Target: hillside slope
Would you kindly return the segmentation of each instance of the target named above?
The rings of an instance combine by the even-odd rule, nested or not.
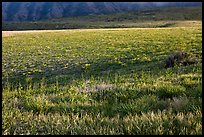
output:
[[[94,15],[75,17],[64,18],[48,20],[39,21],[21,22],[2,22],[2,30],[31,30],[64,29],[68,29],[91,28],[104,28],[137,27],[165,27],[178,26],[176,25],[180,23],[180,21],[201,21],[202,19],[202,7],[173,7],[169,8],[166,8],[151,10],[142,11],[126,12],[115,13],[106,15]]]
[[[137,10],[142,10],[151,9],[159,7],[173,7],[177,6],[178,7],[197,6],[201,6],[201,2],[148,2],[2,2],[2,21],[30,21],[46,19],[60,18],[65,17],[82,16],[87,15],[102,14],[106,14],[116,12],[132,11]]]

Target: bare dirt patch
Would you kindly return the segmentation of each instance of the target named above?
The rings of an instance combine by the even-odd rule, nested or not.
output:
[[[42,32],[53,32],[62,31],[66,31],[64,30],[30,30],[28,31],[2,31],[2,37],[6,37],[11,36],[18,34],[27,33],[32,33],[39,32],[37,33]]]

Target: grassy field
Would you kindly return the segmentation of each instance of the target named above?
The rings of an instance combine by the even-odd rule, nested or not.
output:
[[[3,90],[2,97],[2,135],[30,134],[34,135],[43,134],[89,134],[93,135],[108,134],[121,134],[136,135],[140,134],[173,135],[190,135],[194,134],[198,135],[202,135],[202,29],[201,24],[193,27],[151,28],[99,29],[70,30],[47,32],[35,32],[19,33],[9,35],[3,32],[2,45],[2,86]],[[178,64],[173,67],[165,68],[165,62],[169,56],[181,51],[186,52],[189,56],[188,60],[200,60],[196,63],[186,66]]]

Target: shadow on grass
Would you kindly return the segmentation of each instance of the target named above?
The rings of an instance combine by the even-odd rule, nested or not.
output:
[[[42,72],[31,72],[31,74],[24,74],[28,72],[15,72],[10,76],[8,78],[2,77],[2,87],[6,86],[6,82],[10,84],[13,89],[18,88],[20,85],[23,89],[30,84],[32,85],[35,84],[41,84],[43,81],[45,85],[57,84],[56,83],[57,80],[58,84],[63,86],[65,85],[69,85],[70,82],[74,80],[84,80],[86,76],[88,79],[90,76],[97,77],[102,77],[107,76],[111,74],[112,75],[120,73],[122,75],[126,75],[138,71],[138,73],[141,71],[153,71],[157,70],[158,62],[153,61],[149,62],[145,61],[140,61],[138,60],[133,62],[131,59],[123,59],[122,62],[118,62],[111,60],[106,59],[108,58],[102,58],[95,62],[85,62],[78,65],[73,65],[67,68],[64,68],[63,64],[61,63],[56,62],[54,67],[50,68],[49,67],[45,68],[41,68]],[[164,69],[160,62],[159,67],[162,72]],[[88,69],[84,69],[86,64],[90,64],[90,66]],[[35,65],[40,65],[38,64],[34,64],[35,67]]]
[[[18,88],[20,85],[23,89],[25,88],[29,85],[33,86],[34,84],[40,85],[42,83],[48,86],[58,83],[58,85],[63,86],[69,86],[69,85],[72,81],[79,80],[83,80],[83,81],[92,77],[96,78],[101,77],[102,79],[106,77],[106,78],[115,79],[112,76],[119,74],[122,76],[128,75],[134,73],[139,74],[142,72],[147,73],[145,72],[150,72],[152,76],[165,75],[167,71],[171,70],[172,71],[176,71],[172,68],[168,69],[164,68],[165,63],[165,59],[160,59],[148,61],[142,61],[138,60],[134,61],[130,58],[123,58],[119,60],[121,61],[115,61],[111,59],[105,58],[100,58],[100,59],[94,62],[84,62],[80,64],[76,65],[71,64],[68,68],[64,68],[64,64],[59,62],[55,63],[54,67],[50,68],[49,67],[41,68],[42,72],[33,72],[28,75],[24,74],[28,72],[15,72],[8,78],[2,77],[2,87],[4,88],[8,82],[10,84],[12,89]],[[87,69],[85,68],[86,64],[90,64],[90,67]],[[194,66],[185,66],[191,68]],[[35,64],[36,66],[40,64]],[[184,72],[182,73],[186,73],[188,72]]]

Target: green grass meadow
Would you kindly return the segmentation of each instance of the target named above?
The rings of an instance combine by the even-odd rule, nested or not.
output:
[[[191,59],[202,60],[202,25],[194,27],[147,28],[105,29],[90,29],[68,30],[56,32],[41,32],[18,34],[2,38],[2,135],[40,135],[65,135],[89,135],[113,135],[117,134],[134,135],[202,135],[202,62],[185,66],[179,65],[169,68],[165,68],[165,60],[176,51],[183,51],[189,54]]]

